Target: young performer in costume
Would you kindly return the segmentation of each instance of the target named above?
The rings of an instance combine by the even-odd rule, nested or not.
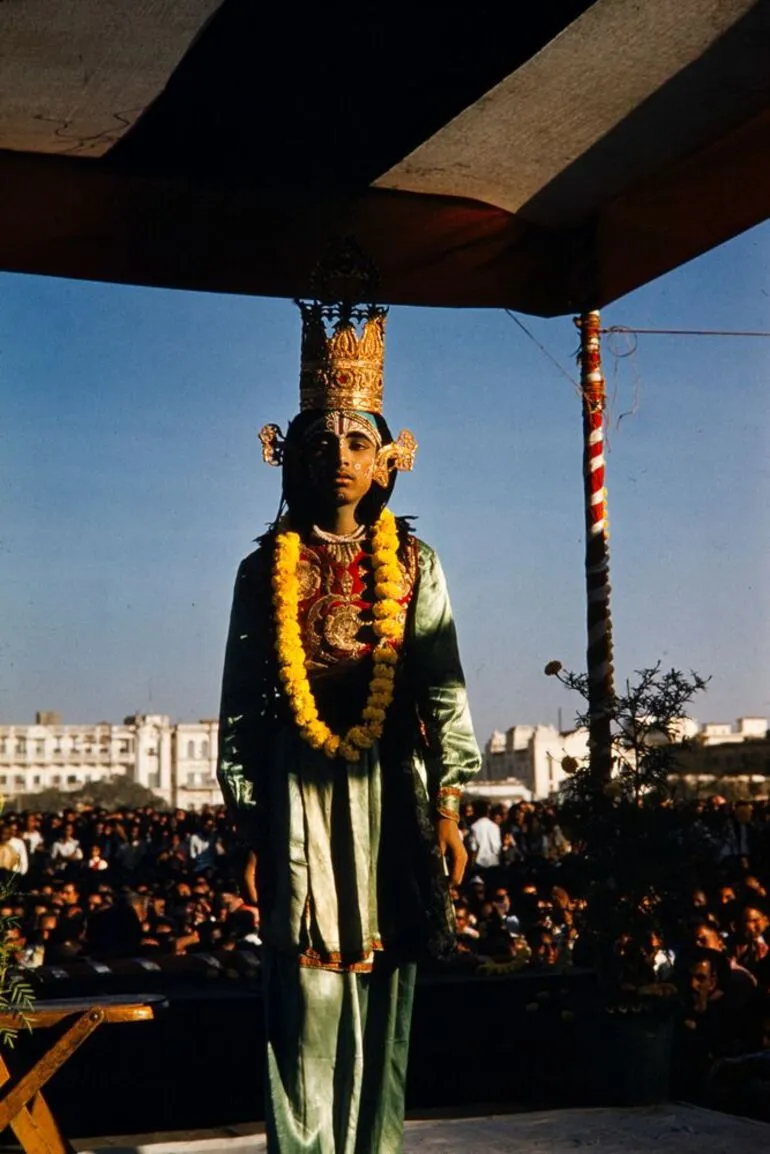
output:
[[[220,731],[219,780],[239,837],[249,852],[244,887],[260,908],[267,1045],[266,1113],[269,1150],[283,1154],[389,1154],[401,1151],[406,1067],[415,965],[422,954],[451,950],[454,929],[446,875],[460,881],[466,858],[457,824],[461,790],[479,765],[446,585],[437,555],[386,508],[398,469],[411,469],[416,445],[407,431],[394,441],[381,414],[385,309],[329,302],[328,286],[315,302],[304,302],[300,410],[283,438],[275,425],[261,432],[265,460],[283,466],[283,515],[239,567],[224,669]]]

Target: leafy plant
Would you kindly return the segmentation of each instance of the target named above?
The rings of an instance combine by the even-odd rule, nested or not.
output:
[[[689,745],[681,730],[682,721],[687,720],[686,708],[697,692],[705,690],[709,681],[693,671],[686,675],[675,668],[663,673],[660,661],[654,666],[637,671],[635,683],[626,680],[624,693],[613,695],[610,701],[613,776],[607,794],[617,799],[631,800],[638,805],[645,796],[652,793],[659,798],[670,796],[670,776],[677,767],[681,751]],[[566,791],[568,795],[586,796],[595,780],[589,760],[582,766],[568,764],[567,769],[573,769],[573,777]],[[545,668],[569,689],[576,691],[588,701],[588,676],[563,670],[558,662],[552,662]],[[589,728],[590,713],[586,709],[578,712],[576,720],[579,727]]]
[[[561,764],[568,776],[563,788],[564,802],[561,812],[565,828],[572,844],[587,899],[584,931],[581,938],[587,958],[610,983],[635,982],[634,974],[646,936],[661,929],[670,899],[682,890],[683,872],[688,868],[687,829],[679,812],[671,803],[671,777],[688,742],[681,732],[687,708],[694,695],[705,689],[709,680],[692,671],[689,675],[675,669],[663,672],[660,663],[641,670],[609,701],[612,774],[609,781],[600,778],[590,759],[565,758]],[[550,662],[545,672],[588,700],[588,676],[564,671],[559,662]],[[588,728],[589,714],[587,707],[577,713],[577,726]]]
[[[5,914],[0,911],[0,1015],[13,1015],[14,1025],[0,1025],[0,1044],[13,1048],[21,1028],[32,1029],[30,1015],[34,1009],[35,993],[27,972],[18,962],[17,947],[14,938],[15,932],[19,927],[19,918],[11,914]],[[7,873],[0,881],[0,906],[6,905],[13,897],[17,884],[16,874]]]

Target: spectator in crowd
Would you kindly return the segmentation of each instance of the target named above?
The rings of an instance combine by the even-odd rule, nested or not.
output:
[[[83,860],[83,853],[79,841],[74,834],[74,826],[73,822],[68,822],[63,829],[62,835],[53,842],[50,855],[52,865],[56,868],[62,868]]]
[[[137,821],[131,825],[128,837],[119,844],[115,853],[115,859],[116,865],[125,879],[132,879],[139,874],[148,850],[147,841],[143,835],[141,825]]]
[[[19,823],[12,819],[7,822],[9,834],[8,842],[17,852],[19,856],[19,863],[17,867],[17,872],[22,876],[27,874],[29,867],[29,857],[26,843],[20,835]]]
[[[750,1042],[751,1032],[747,1013],[730,1006],[726,994],[729,977],[729,963],[723,952],[695,947],[680,960],[679,977],[685,1009],[685,1014],[678,1033],[675,1057],[675,1073],[678,1094],[697,1099],[723,1059],[736,1055]]]
[[[476,919],[471,913],[467,903],[459,901],[455,905],[456,930],[458,941],[458,947],[462,950],[473,952],[480,937],[479,931],[476,926]]]
[[[22,836],[26,846],[29,862],[33,859],[35,853],[43,842],[43,837],[39,828],[40,820],[36,814],[28,814],[25,820]]]
[[[468,881],[466,889],[466,903],[472,916],[476,918],[481,915],[481,911],[487,900],[487,887],[484,878],[479,874],[474,874]]]
[[[190,836],[188,844],[188,854],[194,870],[198,872],[212,867],[216,862],[216,831],[213,819],[207,819],[200,830],[193,832]]]
[[[559,949],[551,930],[542,924],[537,924],[529,929],[526,934],[526,938],[531,951],[530,967],[538,969],[545,969],[555,966],[559,959]]]
[[[478,816],[470,828],[470,850],[475,869],[481,871],[493,869],[500,864],[501,845],[502,841],[500,823],[490,818],[491,806],[486,802],[480,802],[477,811]]]
[[[692,927],[692,944],[697,947],[726,955],[731,970],[725,984],[725,997],[727,1005],[742,1009],[753,999],[757,986],[757,980],[751,972],[739,963],[735,957],[727,954],[727,945],[725,939],[709,920],[696,920]]]
[[[101,846],[97,840],[91,844],[87,862],[87,867],[90,873],[107,871],[109,868],[109,863],[103,855],[103,851]]]
[[[501,845],[499,861],[502,866],[507,867],[524,861],[524,855],[514,839],[513,832],[509,829],[501,829]]]
[[[738,918],[738,928],[735,937],[735,959],[752,972],[756,971],[760,963],[767,957],[770,950],[764,936],[768,926],[768,918],[764,911],[754,904],[750,904],[743,908]]]
[[[10,830],[7,824],[0,824],[0,878],[10,873],[16,873],[19,871],[20,857],[18,850],[12,845]]]

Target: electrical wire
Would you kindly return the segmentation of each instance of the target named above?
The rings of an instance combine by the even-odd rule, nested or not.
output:
[[[673,329],[639,328],[621,325],[615,325],[600,329],[601,334],[614,334],[675,335],[716,337],[735,337],[770,338],[770,331],[749,331],[698,329]]]
[[[576,390],[579,396],[582,395],[579,383],[570,373],[531,332],[515,313],[508,309],[503,310],[509,318],[512,319],[563,376],[567,378]]]

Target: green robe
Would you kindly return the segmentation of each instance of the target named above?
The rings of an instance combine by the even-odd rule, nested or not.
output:
[[[223,679],[218,776],[227,804],[241,835],[260,855],[260,904],[263,939],[282,951],[299,954],[306,948],[356,961],[378,939],[415,959],[422,951],[441,952],[451,940],[452,917],[433,827],[440,789],[463,787],[479,768],[480,758],[473,732],[446,582],[436,552],[416,540],[417,568],[393,699],[382,740],[355,765],[329,758],[305,744],[290,719],[278,685],[270,600],[270,542],[264,544],[241,564],[236,582]],[[371,666],[363,661],[355,683],[339,687],[338,695],[353,704],[346,720],[356,721]],[[312,924],[306,922],[308,896],[312,907]]]
[[[454,946],[453,913],[433,827],[442,790],[460,790],[479,768],[480,758],[473,733],[445,578],[434,550],[412,538],[415,569],[393,699],[382,739],[355,764],[331,759],[307,746],[293,724],[277,678],[270,582],[271,538],[242,563],[237,576],[223,680],[218,776],[241,839],[258,850],[261,933],[268,950],[268,1000],[282,1005],[268,1010],[268,1127],[275,1150],[331,1152],[395,1151],[402,1113],[406,1055],[405,1027],[410,1013],[414,961],[427,954],[442,955]],[[337,1084],[368,1086],[364,1072],[394,1039],[373,1034],[367,1020],[386,1024],[402,1038],[394,1059],[364,1096],[381,1104],[358,1132],[348,1105],[342,1134],[339,1108],[320,1123],[309,1102],[340,1094]],[[338,733],[359,719],[372,666],[365,658],[330,681],[311,679],[322,714]],[[357,1098],[353,1113],[360,1122],[366,1110]],[[340,1043],[344,1034],[360,1041],[351,1048]],[[324,1087],[319,1070],[326,1070],[331,1082]],[[340,992],[330,1002],[329,983]],[[383,1009],[380,998],[397,1000]]]

